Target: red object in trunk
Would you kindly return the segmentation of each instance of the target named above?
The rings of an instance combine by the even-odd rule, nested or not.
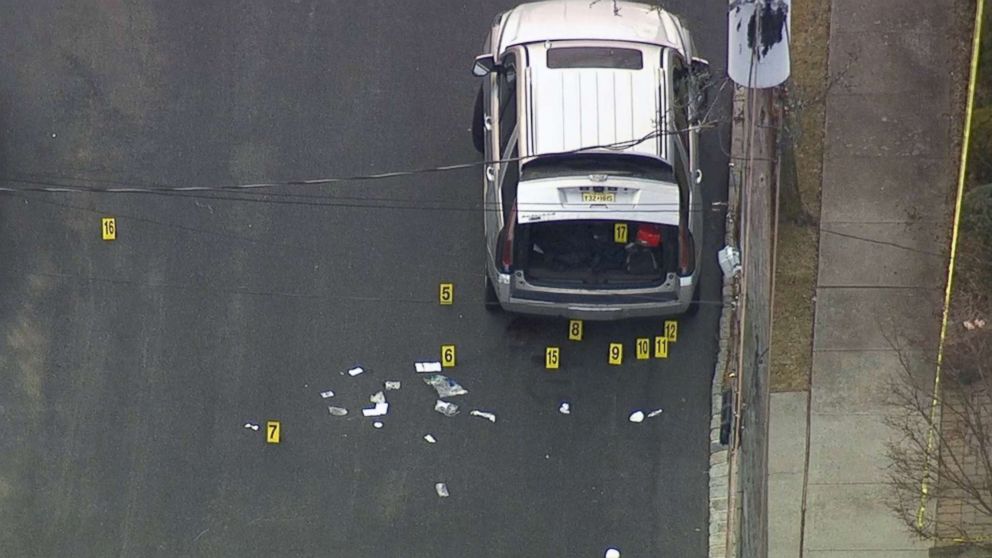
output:
[[[638,227],[635,242],[640,245],[653,248],[661,245],[661,226],[652,224],[639,224]]]

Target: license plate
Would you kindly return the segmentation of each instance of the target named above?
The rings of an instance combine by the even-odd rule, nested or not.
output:
[[[583,202],[590,203],[610,203],[615,202],[615,193],[589,192],[582,192],[582,198]]]

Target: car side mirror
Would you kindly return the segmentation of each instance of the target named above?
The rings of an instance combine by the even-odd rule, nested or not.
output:
[[[691,61],[690,68],[691,78],[694,84],[695,97],[694,102],[697,115],[705,112],[710,102],[709,93],[711,85],[709,62],[705,59],[693,57]]]
[[[484,77],[493,71],[496,66],[494,57],[491,54],[479,55],[475,58],[472,70],[473,75],[477,77]]]

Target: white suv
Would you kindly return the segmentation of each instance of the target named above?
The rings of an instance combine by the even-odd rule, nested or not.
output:
[[[476,146],[485,156],[486,308],[585,319],[611,319],[682,314],[695,308],[702,229],[698,135],[703,99],[697,77],[706,71],[707,62],[696,58],[689,33],[676,17],[656,7],[626,1],[552,0],[521,5],[496,17],[472,72],[483,79],[476,105],[472,131]]]

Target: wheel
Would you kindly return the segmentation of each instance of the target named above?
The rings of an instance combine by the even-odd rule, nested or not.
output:
[[[475,102],[472,124],[472,136],[475,149],[480,153],[485,153],[484,122],[483,89],[480,85]]]
[[[683,315],[687,317],[695,316],[698,312],[700,307],[700,289],[698,283],[695,287],[691,303],[686,311]]]
[[[487,273],[485,275],[485,284],[484,305],[487,312],[496,312],[502,309],[497,296],[495,289]]]

